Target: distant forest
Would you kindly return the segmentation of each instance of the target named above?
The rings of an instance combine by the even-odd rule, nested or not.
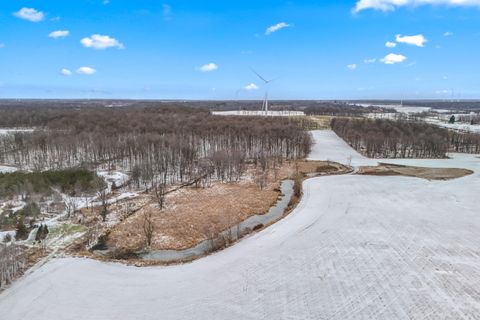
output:
[[[371,158],[445,158],[447,152],[457,152],[480,153],[480,135],[471,133],[471,134],[453,132],[447,129],[421,122],[394,121],[385,119],[356,119],[334,118],[331,123],[332,129],[355,149],[365,155]]]
[[[303,158],[310,152],[311,138],[307,131],[303,129],[304,122],[285,118],[235,117],[212,116],[207,109],[169,106],[108,108],[89,107],[41,106],[35,105],[31,107],[9,106],[0,107],[0,127],[35,127],[35,132],[18,132],[0,137],[0,163],[10,164],[37,171],[46,170],[56,170],[75,167],[93,168],[101,164],[112,168],[117,167],[131,172],[132,181],[138,184],[154,185],[187,181],[198,177],[213,178],[228,181],[236,181],[245,172],[247,163],[253,163],[262,174],[283,161]]]
[[[217,111],[248,110],[261,110],[262,101],[248,100],[208,101],[177,101],[167,100],[163,101],[133,100],[0,100],[0,126],[9,126],[11,121],[2,119],[4,115],[9,116],[7,119],[14,117],[8,115],[16,110],[24,108],[43,108],[54,109],[58,108],[83,109],[88,108],[95,109],[107,107],[112,108],[126,108],[131,109],[154,108],[186,108]],[[308,115],[351,116],[355,116],[375,112],[385,112],[385,109],[378,107],[369,107],[367,108],[347,102],[341,101],[321,101],[309,100],[287,101],[275,100],[277,101],[270,101],[270,109],[280,111],[288,110],[303,111]],[[389,108],[388,112],[396,112]]]
[[[404,100],[402,102],[404,106],[421,107],[426,107],[434,109],[449,110],[459,112],[480,112],[480,100]],[[390,105],[399,105],[401,101],[397,100],[377,100],[373,101],[352,101],[352,103],[356,103]]]

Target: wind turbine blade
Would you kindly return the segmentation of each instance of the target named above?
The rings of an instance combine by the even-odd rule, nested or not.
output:
[[[258,73],[252,68],[251,67],[252,72],[256,74],[260,79],[266,83],[270,82],[268,81]]]
[[[282,77],[276,77],[278,78],[274,78],[270,80],[266,81],[266,83],[270,83],[278,80]]]

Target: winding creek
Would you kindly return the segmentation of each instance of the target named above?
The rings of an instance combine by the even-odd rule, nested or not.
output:
[[[266,214],[252,216],[220,233],[216,239],[210,239],[202,241],[197,245],[191,248],[183,250],[159,250],[140,253],[139,255],[143,260],[162,262],[177,262],[188,261],[202,256],[212,252],[217,248],[221,247],[227,238],[230,242],[236,241],[248,234],[253,230],[262,228],[279,220],[284,214],[293,195],[294,180],[284,180],[281,185],[281,197],[274,206],[272,206]]]

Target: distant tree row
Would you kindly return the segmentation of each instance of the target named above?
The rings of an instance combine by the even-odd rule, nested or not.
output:
[[[384,119],[356,119],[336,118],[331,121],[332,129],[342,138],[346,141],[354,148],[369,157],[374,158],[445,158],[447,152],[463,152],[480,153],[480,135],[474,134],[466,134],[458,133],[442,128],[422,122],[396,121]]]

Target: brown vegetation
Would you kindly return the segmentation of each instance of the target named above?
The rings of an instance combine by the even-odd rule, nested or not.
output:
[[[139,211],[113,228],[109,234],[107,245],[113,251],[127,251],[134,252],[143,250],[148,239],[143,229],[146,221],[145,217],[151,217],[154,232],[151,241],[150,249],[154,250],[167,249],[174,249],[178,250],[190,248],[204,240],[210,239],[214,235],[235,225],[251,216],[266,213],[276,202],[280,194],[279,188],[281,180],[298,178],[300,184],[307,177],[319,174],[329,174],[348,171],[346,167],[337,163],[317,161],[299,161],[284,163],[280,168],[269,172],[265,186],[261,186],[254,182],[251,175],[244,176],[239,183],[212,183],[211,187],[204,188],[186,187],[166,195],[165,208],[161,211],[153,195],[142,195],[147,204]],[[291,203],[292,208],[300,198],[300,190]]]
[[[388,176],[404,176],[421,178],[429,180],[449,180],[459,178],[473,174],[473,171],[467,169],[451,168],[432,168],[409,166],[390,164],[381,164],[377,166],[360,167],[356,174],[365,175]]]

